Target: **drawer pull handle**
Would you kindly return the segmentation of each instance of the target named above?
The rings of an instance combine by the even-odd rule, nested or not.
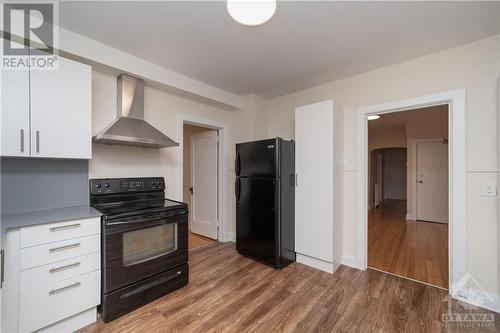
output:
[[[49,273],[54,273],[62,271],[68,269],[78,267],[82,264],[79,262],[74,262],[76,263],[69,264],[64,266],[53,268],[49,270]]]
[[[76,243],[72,244],[64,246],[54,248],[50,248],[49,251],[51,253],[66,250],[75,248],[80,246],[82,244],[80,243]]]
[[[24,129],[21,129],[20,132],[21,148],[21,152],[24,152]]]
[[[80,223],[76,223],[74,224],[66,225],[62,226],[52,227],[49,229],[51,232],[59,231],[69,229],[80,227],[81,225]]]
[[[81,284],[80,282],[76,282],[72,284],[67,286],[56,289],[53,289],[49,291],[49,295],[53,295],[67,290],[75,288],[80,286]]]

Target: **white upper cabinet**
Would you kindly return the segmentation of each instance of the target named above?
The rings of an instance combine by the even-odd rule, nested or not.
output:
[[[31,69],[27,70],[2,70],[1,85],[2,100],[1,109],[1,155],[18,157],[22,156],[29,157],[91,159],[91,67],[62,57],[58,57],[58,67],[52,70]]]
[[[6,70],[2,69],[0,78],[1,90],[1,156],[30,156],[30,145],[29,141],[30,133],[30,128],[29,89],[29,70]]]
[[[59,57],[57,70],[33,70],[30,77],[31,83],[30,87],[31,93],[31,150],[32,156],[54,158],[74,158],[91,159],[91,70],[90,66]]]

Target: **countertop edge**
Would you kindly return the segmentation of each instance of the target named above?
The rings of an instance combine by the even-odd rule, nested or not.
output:
[[[41,225],[51,223],[81,219],[100,217],[102,214],[91,206],[72,206],[70,207],[65,207],[43,210],[17,213],[1,214],[0,217],[0,221],[2,236],[4,236],[8,229],[32,226]]]

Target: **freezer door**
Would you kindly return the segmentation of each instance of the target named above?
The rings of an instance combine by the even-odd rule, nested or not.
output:
[[[236,146],[236,155],[235,168],[236,176],[245,177],[278,177],[277,170],[276,160],[278,145],[278,139],[265,140],[238,144]]]
[[[277,216],[275,208],[276,202],[276,192],[277,180],[262,178],[237,178],[239,193],[236,204],[237,250],[244,255],[275,267],[279,265],[278,258],[277,240],[278,230]]]

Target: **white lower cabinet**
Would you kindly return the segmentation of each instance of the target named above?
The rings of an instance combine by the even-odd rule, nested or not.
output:
[[[40,286],[35,286],[31,284],[20,285],[19,332],[31,332],[57,322],[88,309],[94,307],[99,303],[100,294],[99,289],[100,277],[100,271],[95,271],[77,276],[57,282]]]
[[[20,254],[20,269],[22,270],[51,263],[57,263],[60,261],[77,257],[83,255],[93,253],[100,250],[100,236],[97,234],[88,236],[77,238],[46,244],[21,249]]]
[[[5,275],[2,299],[2,332],[71,332],[96,321],[97,317],[96,307],[100,304],[101,285],[100,252],[100,229],[94,227],[99,224],[100,218],[77,220],[83,235],[75,233],[76,227],[66,235],[73,238],[61,239],[60,234],[56,237],[43,237],[43,231],[37,242],[26,242],[26,235],[30,235],[34,230],[42,231],[47,228],[63,227],[55,230],[64,230],[75,221],[67,221],[40,226],[14,229],[8,230],[5,239]],[[88,235],[89,230],[95,230],[94,234]],[[38,245],[25,246],[34,243]]]

